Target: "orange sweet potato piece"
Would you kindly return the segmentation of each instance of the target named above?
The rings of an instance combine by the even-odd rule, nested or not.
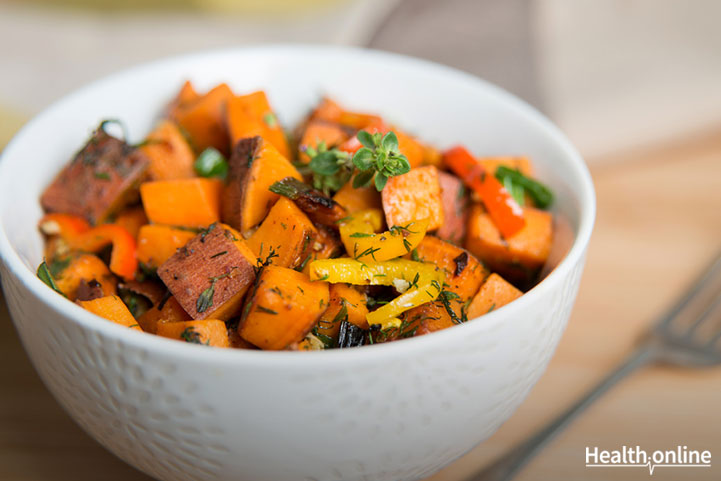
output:
[[[383,120],[376,115],[357,112],[346,110],[334,101],[325,97],[316,108],[311,115],[311,120],[322,120],[328,122],[338,123],[356,130],[361,129],[373,123],[379,123]]]
[[[148,218],[152,223],[189,227],[205,227],[220,220],[220,201],[223,184],[219,179],[195,178],[166,181],[156,181],[143,183],[140,188],[143,205]]]
[[[148,219],[143,208],[139,206],[127,208],[118,213],[113,223],[126,229],[130,233],[132,237],[137,238],[140,228],[148,223]]]
[[[453,326],[455,323],[445,307],[440,301],[435,301],[420,305],[404,313],[403,317],[408,324],[399,333],[391,332],[394,337],[410,337],[410,335],[424,335]],[[463,306],[457,299],[450,301],[451,307],[457,316],[461,318]]]
[[[353,188],[351,179],[334,195],[333,200],[345,208],[348,214],[352,214],[359,211],[371,209],[382,209],[381,195],[373,185],[360,188]]]
[[[157,326],[160,321],[168,323],[176,322],[188,321],[192,319],[172,295],[167,300],[163,301],[149,309],[139,317],[137,320],[143,331],[155,334],[157,330]]]
[[[140,331],[141,329],[139,325],[119,296],[111,295],[86,301],[78,301],[79,305],[89,311],[99,316],[126,327]]]
[[[469,319],[473,319],[503,306],[520,297],[523,293],[496,273],[492,273],[485,281],[469,305],[467,314]]]
[[[456,246],[431,235],[426,235],[415,250],[419,260],[436,265],[446,271],[446,281],[449,285],[446,289],[455,293],[460,296],[461,302],[465,302],[475,295],[484,279],[489,274],[482,264],[471,254],[463,248]]]
[[[138,248],[137,253],[138,261],[151,268],[157,268],[178,251],[176,250],[187,244],[196,234],[191,231],[178,229],[168,226],[155,224],[150,224],[141,227],[138,236]]]
[[[511,281],[523,284],[532,281],[538,271],[543,265],[548,257],[551,248],[553,237],[553,219],[550,213],[530,207],[523,208],[525,222],[525,226],[510,238],[504,239],[491,219],[489,215],[481,205],[474,204],[469,215],[465,247],[494,271],[498,272]]]
[[[234,96],[228,85],[223,83],[215,87],[195,100],[180,105],[172,112],[173,118],[189,135],[192,145],[196,152],[201,152],[209,147],[213,147],[226,154],[229,150],[229,137],[225,123],[226,103]]]
[[[305,214],[289,199],[281,197],[271,209],[268,215],[260,226],[247,241],[248,246],[258,259],[266,260],[271,252],[275,252],[276,257],[270,258],[271,264],[279,266],[293,268],[301,264],[311,252],[318,233],[315,227]]]
[[[196,101],[200,96],[195,89],[191,82],[186,80],[177,95],[169,104],[167,108],[167,117],[172,118],[176,118],[179,110]]]
[[[344,251],[344,247],[339,237],[338,232],[326,226],[316,225],[317,235],[312,244],[310,252],[298,266],[302,266],[302,271],[309,276],[310,264],[313,260],[334,258],[340,256]]]
[[[405,225],[411,222],[427,218],[431,219],[427,231],[432,231],[442,226],[444,221],[444,217],[438,171],[434,166],[426,166],[413,169],[405,174],[390,178],[381,193],[383,208],[388,226]]]
[[[443,225],[436,232],[436,236],[455,244],[462,245],[465,235],[467,222],[468,204],[468,197],[462,181],[454,175],[439,170],[439,179],[441,190],[441,198],[443,207],[444,219]]]
[[[87,143],[55,178],[42,194],[40,201],[46,212],[55,212],[82,216],[92,224],[100,224],[127,205],[134,203],[137,199],[137,187],[142,179],[149,164],[149,160],[141,151],[130,146],[124,141],[108,135],[103,129],[101,124]]]
[[[328,306],[329,298],[329,287],[327,282],[313,282],[304,274],[284,267],[268,266],[261,271],[256,288],[249,297],[238,330],[241,337],[259,348],[269,350],[279,350],[287,348],[290,344],[300,342],[316,323]]]
[[[309,162],[311,158],[304,152],[308,147],[315,148],[322,142],[329,149],[338,145],[348,139],[349,135],[348,131],[338,124],[319,120],[317,121],[310,121],[307,125],[304,131],[298,146],[299,152],[299,160],[305,163]]]
[[[335,341],[338,337],[341,321],[345,319],[349,322],[363,329],[369,328],[366,318],[368,311],[366,304],[366,295],[345,284],[330,284],[330,298],[328,307],[319,320],[316,329],[317,333],[323,335],[327,336]]]
[[[241,232],[244,236],[248,235],[250,230],[263,220],[272,206],[278,200],[279,195],[269,191],[269,187],[275,182],[290,176],[302,181],[302,176],[292,164],[275,149],[271,143],[265,141],[260,137],[253,137],[240,140],[236,145],[229,160],[229,168],[226,186],[223,192],[223,221]]]
[[[197,235],[158,268],[158,275],[186,312],[194,319],[214,319],[227,320],[240,312],[244,295],[255,279],[255,264],[245,243],[236,233],[222,225],[212,224],[207,230]]]
[[[270,105],[264,91],[258,91],[246,95],[233,97],[227,102],[226,121],[230,135],[231,145],[235,145],[239,140],[249,137],[260,136],[270,143],[286,158],[290,158],[290,151],[285,134]]]
[[[94,255],[90,254],[80,254],[57,262],[68,262],[67,266],[55,275],[55,280],[58,287],[70,300],[76,300],[78,296],[78,290],[82,282],[89,283],[96,280],[100,285],[104,296],[116,295],[117,291],[117,283],[116,279],[110,272],[107,266],[101,259]]]
[[[398,140],[398,147],[401,154],[405,155],[408,160],[411,168],[421,167],[424,163],[425,153],[425,148],[418,140],[395,127],[391,129],[396,135]]]
[[[193,165],[195,156],[188,142],[177,126],[172,121],[162,120],[147,137],[146,144],[139,149],[150,159],[148,174],[151,180],[172,180],[197,177]]]
[[[159,322],[157,326],[157,335],[186,342],[217,347],[229,348],[230,344],[227,329],[224,321],[211,319],[188,321],[174,322]]]
[[[518,170],[523,174],[527,176],[533,177],[533,166],[528,157],[522,156],[497,156],[495,157],[482,157],[478,159],[478,162],[485,168],[487,172],[494,174],[499,166],[504,166],[513,169]]]

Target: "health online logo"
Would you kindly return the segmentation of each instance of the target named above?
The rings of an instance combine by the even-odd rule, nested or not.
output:
[[[649,454],[638,446],[632,447],[623,446],[619,450],[602,450],[597,447],[586,447],[586,467],[592,468],[607,467],[647,467],[651,476],[656,468],[676,467],[695,468],[711,468],[711,452],[707,450],[702,451],[691,450],[686,446],[678,446],[673,450],[656,450]]]

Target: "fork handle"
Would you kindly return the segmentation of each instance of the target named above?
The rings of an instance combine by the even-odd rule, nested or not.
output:
[[[530,437],[487,467],[471,476],[465,481],[508,481],[532,459],[541,449],[572,422],[575,418],[613,386],[636,370],[657,359],[658,355],[653,345],[647,343],[642,345],[635,351],[611,373],[573,405]]]

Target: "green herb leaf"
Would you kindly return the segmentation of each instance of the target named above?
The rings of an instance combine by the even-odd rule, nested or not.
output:
[[[399,147],[397,138],[396,134],[392,131],[390,131],[383,137],[382,141],[382,145],[385,150],[389,152],[398,152]]]
[[[378,192],[382,191],[386,184],[388,180],[388,177],[384,174],[380,172],[376,174],[375,179],[375,185]]]
[[[365,147],[369,149],[373,149],[376,147],[376,143],[374,142],[373,135],[368,132],[364,130],[360,130],[357,134],[357,138],[361,144]]]
[[[374,156],[373,152],[370,148],[364,147],[358,150],[354,155],[352,159],[353,163],[358,169],[362,171],[366,171],[373,168],[374,160]]]
[[[47,285],[57,292],[65,297],[65,295],[59,288],[55,282],[45,261],[43,261],[39,266],[37,272],[37,276]]]
[[[263,116],[263,120],[267,126],[271,128],[275,128],[277,126],[278,122],[277,123],[277,118],[273,112],[268,112]]]
[[[189,343],[203,344],[200,333],[199,333],[192,327],[188,327],[180,333],[180,338]],[[208,345],[209,341],[204,344]]]
[[[361,232],[356,232],[352,234],[348,237],[355,238],[359,238],[372,237],[374,234],[365,233]]]
[[[196,302],[196,309],[198,313],[204,312],[213,305],[214,288],[215,282],[211,282],[211,286],[203,291],[198,298]]]
[[[371,170],[363,172],[357,173],[353,180],[353,188],[359,188],[367,186],[371,181],[375,173]]]
[[[503,166],[499,166],[494,175],[505,184],[505,178],[510,178],[513,183],[520,186],[530,195],[534,202],[539,208],[546,209],[553,203],[554,197],[552,191],[547,187],[541,183],[524,175],[520,171]]]
[[[110,174],[107,172],[94,172],[94,177],[97,179],[101,180],[110,181],[111,179]]]
[[[197,158],[194,164],[194,168],[197,174],[202,177],[215,177],[225,179],[228,171],[228,163],[224,156],[217,150],[215,148],[209,147],[202,152]]]
[[[337,173],[340,169],[337,158],[334,152],[330,151],[324,151],[326,152],[321,152],[311,159],[310,164],[310,168],[317,174],[329,176]]]

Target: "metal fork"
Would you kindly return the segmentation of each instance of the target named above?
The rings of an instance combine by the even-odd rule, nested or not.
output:
[[[544,447],[588,407],[612,387],[634,371],[652,363],[661,363],[689,367],[700,367],[721,364],[721,325],[714,325],[721,317],[719,310],[721,303],[721,251],[717,257],[675,305],[658,319],[654,326],[643,336],[635,351],[611,373],[568,409],[499,459],[467,479],[467,481],[509,481]]]

